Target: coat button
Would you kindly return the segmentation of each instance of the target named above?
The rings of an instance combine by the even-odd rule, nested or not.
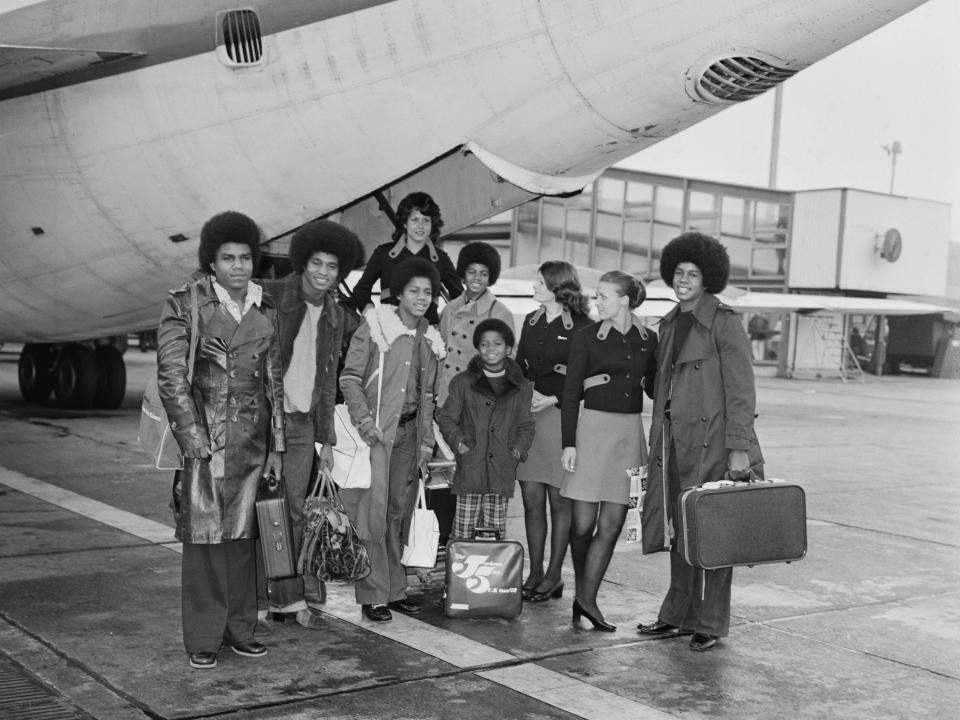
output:
[[[238,374],[237,370],[234,369],[229,372],[229,377],[234,378],[235,378],[239,375]]]
[[[696,363],[694,367],[696,368],[694,369],[700,369],[700,363]]]
[[[708,420],[709,419],[705,416],[700,418],[702,422],[707,422]]]
[[[709,443],[704,443],[703,446],[705,448],[709,447]]]
[[[259,377],[260,375],[259,370],[255,370],[253,373],[254,378],[255,377]]]

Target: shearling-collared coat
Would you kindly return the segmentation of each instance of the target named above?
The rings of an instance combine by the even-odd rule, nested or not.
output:
[[[446,356],[441,363],[437,388],[437,405],[441,407],[446,400],[450,382],[459,373],[466,370],[471,359],[478,354],[473,345],[473,337],[476,327],[481,321],[491,318],[502,319],[515,333],[516,329],[512,313],[488,288],[474,302],[469,302],[465,293],[452,300],[445,306],[440,315],[439,331],[446,345]]]
[[[158,389],[173,432],[181,450],[198,450],[208,443],[213,455],[208,459],[185,458],[183,471],[178,471],[179,492],[175,495],[176,537],[183,542],[207,544],[256,537],[255,499],[271,441],[273,451],[284,451],[283,394],[276,306],[266,293],[259,307],[252,306],[239,325],[216,296],[209,275],[194,281],[198,297],[198,341],[192,385],[187,384],[187,363],[190,344],[191,310],[189,283],[171,292],[165,302],[158,331]]]
[[[518,464],[525,459],[533,441],[536,425],[530,410],[534,383],[525,378],[518,363],[511,358],[506,358],[504,389],[497,394],[484,374],[479,356],[473,356],[466,371],[458,374],[451,383],[446,403],[437,412],[437,422],[446,442],[456,450],[461,441],[470,448],[465,454],[457,451],[457,465],[452,486],[452,494],[489,493],[513,498]],[[519,459],[512,454],[512,448],[520,453]]]
[[[647,489],[642,512],[642,544],[644,553],[669,550],[672,532],[665,503],[668,499],[667,452],[662,439],[666,423],[668,443],[671,435],[675,447],[681,485],[684,489],[720,479],[726,473],[729,450],[745,450],[755,473],[761,478],[763,461],[754,428],[756,395],[750,343],[738,314],[710,294],[704,293],[693,312],[693,324],[681,351],[674,357],[674,337],[679,306],[670,311],[661,321],[650,442]],[[670,419],[666,419],[664,409],[670,399]]]
[[[351,341],[339,382],[353,425],[362,430],[376,421],[377,409],[379,405],[379,426],[385,440],[371,448],[371,487],[367,489],[342,489],[340,493],[347,513],[356,524],[359,535],[366,541],[381,542],[386,529],[387,499],[390,459],[406,394],[405,388],[410,377],[410,367],[405,359],[409,354],[391,351],[392,346],[407,332],[395,306],[379,305],[366,312]],[[433,433],[434,395],[439,359],[446,353],[438,331],[423,318],[419,319],[413,339],[412,355],[418,359],[420,370],[419,413],[417,419],[417,446],[424,453],[432,452],[435,441]],[[402,537],[406,537],[416,497],[415,482],[404,515]],[[379,358],[384,354],[382,391],[378,397]]]
[[[331,445],[336,443],[333,419],[337,390],[337,373],[344,336],[352,334],[356,327],[356,321],[336,302],[332,293],[325,293],[316,335],[316,373],[309,414],[314,428],[315,441]],[[294,343],[306,315],[306,306],[302,287],[303,277],[300,273],[293,273],[280,280],[264,281],[264,289],[276,299],[278,314],[279,337],[282,372],[286,373],[292,357]]]

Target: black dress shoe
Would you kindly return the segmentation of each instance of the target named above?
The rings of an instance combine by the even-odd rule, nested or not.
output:
[[[709,634],[699,633],[695,633],[691,639],[690,646],[690,650],[701,652],[710,650],[718,644],[718,638]]]
[[[389,608],[385,605],[381,604],[361,604],[362,615],[369,620],[376,622],[384,622],[392,620],[392,615]]]
[[[231,649],[237,654],[246,657],[261,657],[267,654],[267,648],[262,644],[256,641],[252,641],[247,643],[236,643],[231,645]]]
[[[217,654],[213,652],[198,652],[189,654],[190,667],[198,669],[211,669],[217,667]]]
[[[640,623],[637,627],[640,634],[655,636],[662,639],[667,638],[672,638],[692,634],[691,632],[670,624],[659,619],[652,623]]]
[[[422,608],[420,604],[408,598],[405,598],[388,602],[387,607],[392,610],[409,614],[418,614],[422,612]]]

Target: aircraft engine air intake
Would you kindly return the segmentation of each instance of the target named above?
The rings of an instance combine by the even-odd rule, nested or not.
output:
[[[784,61],[767,54],[754,51],[732,54],[719,58],[715,56],[695,64],[687,74],[687,92],[694,100],[709,104],[726,104],[748,100],[765,92],[795,75],[801,67],[790,68]]]

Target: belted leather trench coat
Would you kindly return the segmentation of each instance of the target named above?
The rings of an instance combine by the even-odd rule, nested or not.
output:
[[[182,451],[196,450],[209,443],[213,455],[208,459],[186,459],[175,480],[174,509],[177,522],[176,538],[184,542],[207,544],[256,537],[255,501],[268,450],[284,451],[284,441],[282,381],[276,307],[268,294],[264,294],[260,307],[252,306],[239,325],[213,291],[211,275],[194,280],[198,297],[198,343],[192,384],[187,384],[187,367],[191,328],[189,283],[171,292],[164,303],[158,333],[158,389],[175,437]]]
[[[650,441],[647,488],[642,511],[642,548],[644,553],[669,550],[672,539],[667,472],[669,447],[664,446],[664,438],[675,447],[681,485],[684,489],[698,486],[704,482],[720,480],[726,471],[730,450],[745,450],[756,474],[762,478],[763,460],[754,429],[756,395],[750,343],[738,314],[710,294],[704,294],[693,312],[693,324],[681,351],[675,357],[673,348],[678,306],[661,320]],[[670,418],[664,413],[669,399]]]

